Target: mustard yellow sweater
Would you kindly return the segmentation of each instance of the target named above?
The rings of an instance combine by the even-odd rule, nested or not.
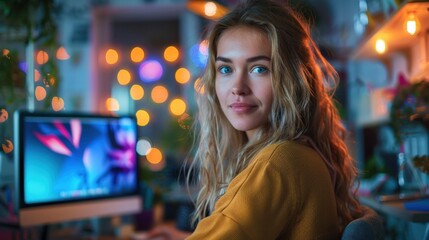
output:
[[[208,240],[212,239],[239,240],[259,239],[263,240],[276,239],[300,240],[315,239],[339,239],[339,222],[336,211],[336,205],[333,188],[327,168],[318,153],[311,148],[295,142],[287,141],[271,145],[263,149],[255,158],[250,165],[232,180],[224,195],[219,198],[211,215],[201,220],[193,234],[188,239]]]

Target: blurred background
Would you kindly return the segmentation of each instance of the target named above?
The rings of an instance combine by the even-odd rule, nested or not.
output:
[[[146,197],[153,199],[153,204],[160,202],[166,203],[162,217],[175,219],[178,215],[177,203],[190,202],[180,174],[192,142],[192,133],[188,130],[196,109],[195,94],[204,94],[203,88],[199,93],[194,86],[206,64],[207,44],[204,38],[207,26],[226,13],[239,0],[77,0],[71,1],[49,0],[0,0],[0,137],[1,181],[13,180],[13,112],[19,109],[60,112],[86,112],[118,115],[131,114],[137,117],[139,136],[137,151],[141,165],[141,181],[151,190]],[[427,1],[384,0],[290,0],[291,4],[301,11],[312,24],[312,34],[323,53],[339,73],[340,83],[334,96],[345,127],[349,134],[348,144],[361,172],[361,194],[373,194],[395,193],[405,189],[426,189],[426,181],[418,181],[411,176],[417,171],[423,172],[414,164],[400,164],[399,155],[406,154],[409,163],[415,158],[428,159],[428,114],[429,37],[427,27],[429,17]],[[422,225],[394,219],[387,223],[387,234],[393,239],[421,231]],[[398,223],[407,227],[398,231]],[[152,202],[147,208],[153,208]]]

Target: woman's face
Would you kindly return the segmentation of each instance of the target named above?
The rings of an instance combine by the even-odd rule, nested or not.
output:
[[[254,132],[267,124],[271,108],[273,97],[271,74],[271,46],[267,36],[261,31],[255,28],[240,26],[231,28],[222,33],[218,42],[216,61],[216,93],[223,111],[225,115],[234,128],[240,131],[245,131],[249,139],[252,137]]]

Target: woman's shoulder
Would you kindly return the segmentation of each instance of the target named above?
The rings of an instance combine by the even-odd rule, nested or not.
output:
[[[261,149],[259,153],[255,157],[255,161],[261,164],[275,165],[275,166],[279,165],[283,167],[295,165],[301,165],[306,166],[318,162],[322,163],[323,161],[317,152],[311,147],[303,143],[296,141],[288,140],[279,142],[268,145]]]

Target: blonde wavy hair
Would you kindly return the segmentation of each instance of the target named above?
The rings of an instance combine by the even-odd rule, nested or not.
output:
[[[196,135],[189,175],[193,172],[197,173],[196,181],[201,187],[195,203],[194,223],[209,215],[218,199],[224,192],[231,180],[246,168],[257,152],[268,145],[285,140],[296,140],[304,136],[311,138],[324,156],[330,162],[326,165],[330,171],[335,190],[337,211],[341,225],[341,229],[361,212],[353,187],[357,174],[355,163],[349,154],[345,142],[346,132],[332,100],[332,95],[338,80],[337,73],[322,55],[310,35],[310,28],[301,16],[289,6],[284,6],[272,1],[262,0],[250,0],[237,6],[232,11],[214,24],[209,32],[209,57],[207,66],[199,81],[198,89],[204,88],[204,93],[197,95],[198,112],[193,126]],[[234,129],[222,111],[215,90],[215,77],[216,73],[215,62],[218,41],[225,30],[237,26],[249,26],[258,29],[267,34],[271,44],[272,84],[274,97],[268,125],[256,134],[254,138],[249,140],[244,132]]]

